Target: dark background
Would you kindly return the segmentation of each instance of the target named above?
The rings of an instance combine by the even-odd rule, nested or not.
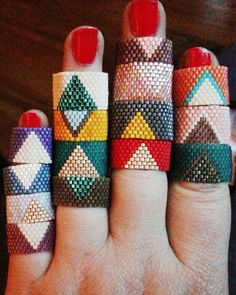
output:
[[[32,108],[42,109],[51,119],[51,79],[52,73],[60,71],[63,42],[70,30],[81,25],[89,25],[96,26],[103,32],[106,42],[104,62],[104,71],[109,72],[112,86],[112,76],[114,72],[116,42],[121,36],[121,19],[123,10],[128,1],[95,0],[79,1],[40,1],[0,0],[0,166],[4,166],[7,153],[10,128],[16,125],[21,113]],[[195,46],[207,47],[218,55],[236,41],[236,0],[161,0],[167,12],[167,35],[174,43],[174,56],[175,62],[186,49]],[[5,202],[2,194],[0,198],[0,226],[1,230],[0,241],[0,295],[4,284],[4,272],[6,268],[6,261],[4,237],[5,210],[4,206]],[[233,288],[236,277],[233,272],[236,262],[233,251],[236,247],[232,246],[231,259],[231,293],[236,294]],[[234,244],[233,238],[230,245]],[[236,57],[233,63],[236,65]]]

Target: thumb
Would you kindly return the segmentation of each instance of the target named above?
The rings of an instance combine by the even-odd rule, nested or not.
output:
[[[229,146],[230,130],[229,108],[227,107],[228,101],[227,69],[219,66],[216,58],[210,51],[200,48],[194,48],[187,51],[181,60],[182,67],[186,68],[174,72],[174,98],[176,106],[175,113],[175,143],[173,150],[171,177],[174,181],[170,186],[168,205],[168,214],[167,219],[169,236],[171,245],[178,258],[190,269],[190,273],[195,281],[196,293],[201,293],[202,282],[207,280],[207,286],[204,286],[204,291],[212,294],[212,287],[216,288],[217,292],[227,294],[228,247],[230,228],[230,203],[228,183],[231,175],[231,151]]]

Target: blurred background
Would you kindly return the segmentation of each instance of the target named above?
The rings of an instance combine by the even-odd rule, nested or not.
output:
[[[2,168],[5,164],[9,140],[9,132],[11,127],[15,126],[21,113],[32,108],[38,108],[45,112],[51,120],[52,93],[51,95],[52,74],[60,71],[63,45],[66,35],[74,28],[81,25],[90,25],[98,27],[104,34],[106,44],[104,62],[104,70],[110,74],[110,93],[112,89],[112,85],[115,62],[116,43],[121,35],[121,29],[122,13],[128,1],[122,0],[88,0],[49,1],[44,0],[38,1],[30,0],[26,1],[20,0],[0,0],[0,19],[0,164]],[[206,47],[219,55],[222,63],[231,67],[232,91],[236,91],[236,81],[233,85],[236,75],[232,74],[236,67],[236,6],[236,0],[162,0],[167,16],[167,37],[174,42],[174,57],[175,63],[184,51],[190,47],[199,46]],[[4,287],[6,266],[6,250],[4,241],[5,231],[4,198],[0,197],[0,294]],[[232,263],[230,270],[230,284],[232,294],[236,294],[235,286],[236,276],[236,264]],[[231,260],[233,261],[236,242],[231,238]],[[231,96],[234,100],[236,94],[232,92]]]

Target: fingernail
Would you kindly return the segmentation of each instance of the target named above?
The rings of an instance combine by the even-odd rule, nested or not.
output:
[[[206,66],[210,66],[212,62],[211,54],[210,53],[207,49],[199,47],[195,47],[197,48],[192,48],[186,51],[183,56],[182,59],[182,67],[184,68],[197,67]]]
[[[72,33],[72,52],[76,63],[83,65],[88,65],[92,64],[96,56],[98,44],[98,29],[96,28],[80,28],[78,29]]]
[[[134,36],[139,37],[151,36],[155,35],[156,32],[158,28],[159,23],[158,8],[158,1],[156,0],[134,0],[131,5],[129,13],[131,32]]]
[[[19,127],[32,128],[40,128],[42,125],[41,119],[36,113],[32,112],[27,112],[21,115],[19,122]]]

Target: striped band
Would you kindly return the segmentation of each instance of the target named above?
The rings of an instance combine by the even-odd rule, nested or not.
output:
[[[173,109],[172,104],[168,102],[158,101],[121,101],[112,103],[112,115],[111,120],[112,124],[111,135],[112,138],[124,138],[149,139],[156,140],[154,139],[165,140],[173,140]]]
[[[230,144],[230,117],[229,108],[222,106],[213,105],[209,106],[180,107],[175,110],[175,143],[192,143],[215,144]]]
[[[50,192],[50,178],[51,170],[50,165],[44,164],[22,164],[24,165],[12,166],[8,167],[4,169],[4,182],[5,194],[8,195],[31,194],[35,193]]]
[[[9,253],[16,254],[30,254],[35,253],[52,251],[54,246],[55,226],[54,220],[49,222],[38,223],[28,224],[7,224],[8,251]]]
[[[53,177],[54,195],[54,204],[60,206],[90,207],[108,207],[109,203],[109,182],[110,182],[109,178],[97,178],[75,177]]]
[[[54,110],[76,110],[81,111],[88,110],[92,111],[97,109],[104,110],[108,110],[108,77],[107,73],[97,72],[61,72],[53,75],[53,106]]]
[[[54,111],[54,140],[71,141],[93,141],[106,140],[108,136],[108,111],[97,110],[99,111],[94,111],[90,112],[86,111]]]
[[[40,223],[50,221],[55,219],[54,210],[52,204],[51,197],[50,193],[40,193],[42,194],[20,195],[12,195],[6,197],[7,217],[7,223],[11,224],[19,224],[17,223],[23,224]]]
[[[197,105],[229,105],[228,71],[227,68],[222,66],[206,66],[204,67],[188,68],[174,71],[173,92],[173,101],[176,106]]]
[[[106,141],[82,142],[72,142],[54,141],[54,175],[62,177],[76,176],[79,177],[102,177],[107,175],[108,159],[108,146]]]
[[[156,37],[144,37],[140,38],[132,38],[121,40],[118,44],[118,51],[117,64],[124,64],[136,62],[161,62],[169,64],[172,64],[172,43],[170,40]]]
[[[199,183],[227,183],[231,181],[232,165],[232,159],[231,150],[230,146],[226,145],[192,144],[174,144],[173,149],[171,165],[171,170],[170,175],[172,179],[177,180]]]
[[[14,128],[13,127],[11,140],[9,157],[9,161],[15,163],[43,163],[48,164],[52,163],[52,128],[23,128],[18,127]]]
[[[173,66],[169,64],[153,62],[135,63],[124,64],[118,65],[116,72],[115,82],[114,89],[114,100],[153,100],[172,101],[172,78]]]
[[[155,170],[168,171],[170,166],[171,146],[171,142],[164,141],[148,140],[121,139],[120,139],[116,140],[112,140],[111,145],[112,151],[111,164],[112,168],[119,169],[125,169],[148,170]]]

